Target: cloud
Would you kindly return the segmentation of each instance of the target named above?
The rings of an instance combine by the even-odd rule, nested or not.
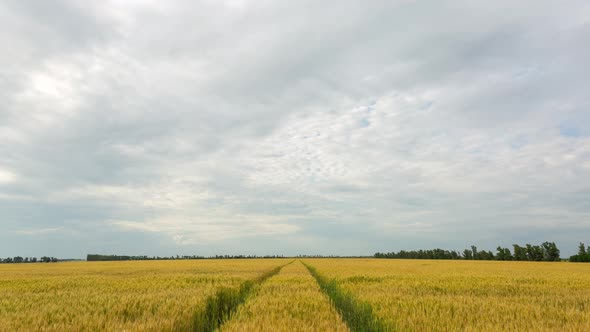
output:
[[[141,1],[85,3],[64,0],[45,4],[10,1],[0,5],[1,43],[12,46],[0,55],[0,220],[10,229],[63,229],[37,236],[64,240],[50,245],[54,256],[77,256],[105,247],[142,254],[165,254],[233,251],[266,254],[281,246],[286,254],[306,252],[354,254],[434,246],[460,248],[474,243],[491,249],[517,241],[537,242],[555,239],[566,253],[588,237],[588,204],[590,165],[590,100],[586,90],[590,4],[577,0],[566,6],[547,1],[499,2],[475,5],[467,1],[426,3],[411,1],[341,1],[336,4],[309,2],[288,3],[237,1]],[[0,250],[21,255],[34,254],[49,242],[6,242]]]
[[[299,226],[283,223],[276,220],[264,220],[268,217],[251,215],[245,216],[222,216],[218,215],[208,221],[201,219],[186,220],[184,216],[174,216],[166,217],[154,220],[132,221],[127,221],[121,220],[111,221],[112,225],[125,230],[129,230],[160,233],[168,234],[177,244],[182,245],[201,244],[214,245],[222,240],[242,239],[250,237],[282,236],[299,231]]]
[[[54,228],[49,228],[29,229],[21,229],[14,232],[17,234],[39,236],[50,234],[52,233],[63,232],[64,228],[62,227],[52,227]]]
[[[0,168],[0,183],[6,183],[15,181],[17,177],[13,172]]]

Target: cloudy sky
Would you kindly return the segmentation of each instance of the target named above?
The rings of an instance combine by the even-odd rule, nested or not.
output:
[[[0,257],[9,255],[83,257],[88,253],[168,255],[173,254],[371,254],[377,251],[425,248],[462,249],[474,243],[485,250],[517,243],[555,241],[565,256],[573,253],[579,241],[590,242],[590,4],[586,1],[200,1],[7,1],[0,2],[0,219]]]

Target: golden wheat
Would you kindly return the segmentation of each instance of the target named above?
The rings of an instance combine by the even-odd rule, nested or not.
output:
[[[372,314],[362,305],[370,304],[373,314],[386,326],[403,331],[590,331],[590,264],[524,262],[400,260],[372,259],[305,259],[305,263],[313,267],[325,280],[336,279],[337,285],[328,289],[340,298],[335,303],[349,307],[339,308],[349,322]],[[0,331],[161,331],[188,330],[209,299],[221,289],[239,289],[248,280],[254,280],[290,260],[211,260],[115,262],[87,262],[44,264],[0,264]],[[314,279],[298,260],[261,284],[256,284],[236,313],[220,329],[224,331],[285,331],[289,330],[308,331],[347,330],[340,317]],[[347,294],[360,302],[346,302]],[[361,311],[352,307],[360,303]]]
[[[49,264],[0,264],[0,331],[96,331],[100,330],[121,331],[168,331],[186,328],[194,313],[201,308],[205,299],[221,286],[236,287],[245,280],[255,278],[266,271],[283,263],[276,260],[181,260],[173,261],[93,262],[80,262]]]
[[[341,260],[326,259],[306,260],[326,277],[336,279],[343,289],[359,300],[369,303],[373,308],[375,314],[390,326],[401,331],[590,331],[590,265],[562,263],[524,262],[404,260],[354,259]]]
[[[318,285],[301,262],[297,261],[284,267],[280,273],[266,281],[259,289],[252,299],[239,309],[236,315],[219,330],[226,332],[233,331],[348,331],[346,325],[341,321],[337,312],[332,308],[328,299],[320,290]]]

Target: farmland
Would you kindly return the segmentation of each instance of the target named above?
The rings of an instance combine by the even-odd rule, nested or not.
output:
[[[191,327],[192,316],[201,309],[206,299],[221,287],[236,287],[246,280],[252,279],[276,266],[283,264],[288,260],[212,260],[190,261],[177,261],[89,262],[80,262],[49,264],[5,264],[0,267],[0,331],[32,331],[36,330],[55,331],[101,330],[154,331],[184,330]]]
[[[260,330],[274,331],[283,330],[338,331],[355,330],[359,324],[376,324],[381,330],[416,331],[464,330],[469,331],[527,330],[542,331],[590,331],[590,265],[566,263],[474,261],[348,259],[226,259],[220,260],[135,261],[121,262],[73,262],[50,264],[0,264],[0,331],[77,331],[81,330],[152,331],[219,330],[223,331]]]
[[[590,331],[590,265],[565,263],[473,261],[409,260],[383,260],[365,259],[335,260],[323,259],[309,261],[321,273],[328,278],[334,278],[343,290],[355,298],[370,305],[379,319],[393,329],[403,331],[454,331],[458,330],[483,331]]]
[[[221,331],[241,331],[245,330],[258,331],[347,331],[346,325],[341,321],[337,312],[331,307],[328,297],[320,292],[320,288],[304,266],[299,261],[284,267],[279,274],[271,278],[263,285],[255,298],[238,311],[236,317],[223,327]]]

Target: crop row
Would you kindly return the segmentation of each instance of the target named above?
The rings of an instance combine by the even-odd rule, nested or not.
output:
[[[207,304],[207,299],[213,297],[220,288],[237,289],[247,280],[253,280],[276,267],[285,264],[288,260],[209,260],[205,261],[113,262],[83,262],[61,263],[52,265],[28,264],[3,265],[0,270],[0,331],[100,331],[104,330],[149,331],[162,331],[185,330],[187,322],[192,321],[196,313],[202,312]]]
[[[561,263],[358,259],[306,259],[302,261],[254,260],[223,260],[60,263],[56,264],[7,264],[0,267],[0,331],[85,331],[106,330],[147,331],[235,331],[239,330],[274,331],[441,331],[590,331],[590,266]]]

